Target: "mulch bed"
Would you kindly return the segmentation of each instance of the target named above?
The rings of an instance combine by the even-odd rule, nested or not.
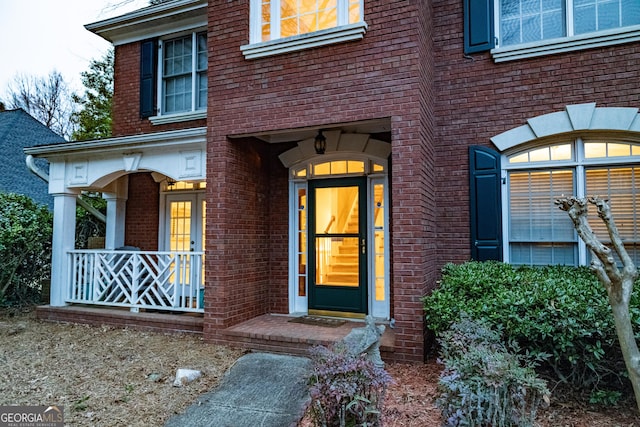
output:
[[[240,350],[207,344],[199,337],[189,335],[163,334],[113,328],[48,323],[37,321],[32,313],[16,313],[0,309],[0,362],[4,368],[0,372],[0,405],[60,405],[64,407],[66,424],[77,426],[140,426],[161,425],[173,414],[180,413],[197,400],[197,396],[214,388],[228,369],[244,353]],[[423,364],[387,363],[386,368],[394,381],[387,391],[383,413],[384,426],[397,427],[428,427],[441,425],[440,411],[435,407],[438,378],[442,367],[433,358]],[[598,408],[578,403],[567,394],[552,395],[551,407],[540,412],[537,421],[539,427],[640,427],[640,420],[632,396],[618,407]],[[203,371],[202,378],[184,387],[173,387],[173,381],[177,368],[191,368]],[[300,422],[299,427],[311,426],[308,415]]]

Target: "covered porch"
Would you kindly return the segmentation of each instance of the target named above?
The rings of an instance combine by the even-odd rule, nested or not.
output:
[[[63,307],[73,303],[88,306],[105,306],[137,312],[144,310],[201,314],[204,310],[204,230],[203,226],[206,150],[206,128],[191,129],[88,141],[74,142],[32,147],[24,151],[28,156],[48,159],[50,165],[49,173],[34,171],[49,182],[49,193],[54,196],[54,213],[50,307]],[[80,248],[76,241],[76,207],[83,192],[100,193],[106,201],[106,214],[102,218],[106,225],[106,234],[101,245],[91,249]]]

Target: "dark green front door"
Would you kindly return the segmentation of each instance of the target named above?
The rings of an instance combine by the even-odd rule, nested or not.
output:
[[[308,215],[309,245],[309,313],[354,316],[366,315],[367,311],[367,245],[366,178],[352,178],[317,180],[309,180],[309,211]]]

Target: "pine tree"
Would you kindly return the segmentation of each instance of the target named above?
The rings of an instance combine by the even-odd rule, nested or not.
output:
[[[110,137],[112,130],[112,106],[114,71],[114,52],[111,48],[100,60],[92,60],[89,66],[89,70],[81,73],[82,82],[86,89],[83,96],[73,94],[73,101],[81,106],[80,110],[74,113],[71,118],[75,126],[75,130],[72,135],[71,140],[86,140]]]

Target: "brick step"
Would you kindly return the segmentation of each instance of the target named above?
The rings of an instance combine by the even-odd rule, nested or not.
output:
[[[287,316],[271,315],[266,314],[220,331],[216,343],[225,343],[256,351],[263,351],[308,356],[309,349],[318,345],[328,346],[340,340],[354,328],[364,327],[364,323],[360,322],[348,321],[337,327],[319,326],[288,322],[291,318]],[[380,348],[383,359],[393,359],[395,338],[393,330],[387,327],[382,337]]]

